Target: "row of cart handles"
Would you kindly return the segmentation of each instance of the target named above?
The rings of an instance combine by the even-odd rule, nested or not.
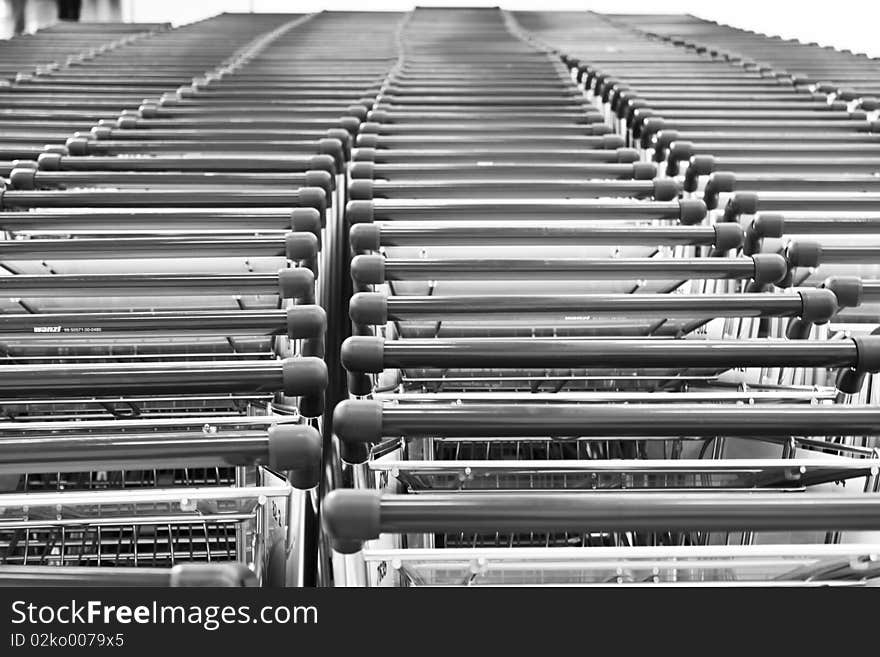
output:
[[[612,383],[629,372],[716,373],[739,368],[836,369],[839,392],[855,396],[879,365],[877,335],[844,335],[824,341],[805,339],[843,310],[873,301],[874,280],[835,275],[818,287],[800,287],[808,272],[824,264],[873,265],[878,255],[871,243],[842,245],[816,237],[852,227],[853,233],[876,234],[876,133],[880,128],[870,103],[853,110],[843,96],[830,102],[826,93],[797,93],[771,70],[718,57],[699,59],[712,68],[689,70],[684,50],[630,52],[616,43],[628,36],[578,30],[548,20],[548,39],[569,33],[574,54],[561,57],[576,78],[620,119],[625,143],[586,136],[581,124],[569,125],[557,135],[557,157],[542,157],[535,146],[548,136],[541,131],[519,141],[514,119],[505,126],[536,166],[530,180],[565,176],[589,166],[593,176],[626,176],[627,182],[600,181],[602,197],[643,194],[644,201],[586,200],[590,185],[558,185],[570,199],[542,199],[507,153],[491,158],[506,186],[466,163],[465,153],[492,148],[495,126],[476,136],[463,128],[457,153],[448,148],[443,110],[455,102],[462,113],[514,98],[529,82],[469,91],[434,91],[414,75],[395,78],[356,143],[348,207],[354,291],[348,311],[356,333],[342,345],[351,398],[335,406],[333,425],[344,461],[386,475],[375,485],[383,491],[335,490],[324,501],[324,525],[339,553],[357,553],[370,541],[368,563],[393,562],[414,582],[419,565],[430,570],[433,557],[450,566],[458,558],[454,549],[406,549],[404,545],[434,546],[450,535],[480,546],[482,536],[651,532],[821,531],[876,530],[875,497],[755,492],[521,490],[445,492],[418,486],[420,472],[444,473],[464,489],[473,469],[520,465],[535,487],[548,485],[526,461],[431,461],[432,445],[441,444],[436,454],[502,443],[510,450],[528,442],[625,441],[664,444],[670,439],[728,438],[805,445],[811,438],[873,435],[878,417],[872,404],[697,404],[642,395],[637,403],[603,403],[602,394],[575,403],[513,394],[482,403],[466,389],[443,396],[413,392],[427,370],[443,381],[458,369],[503,378],[511,369],[527,380],[529,372],[588,370]],[[398,255],[394,247],[647,244],[710,247],[712,257],[613,258],[477,258]],[[443,282],[577,280],[588,292],[595,281],[654,278],[667,280],[729,278],[747,281],[736,293],[616,294],[469,293],[466,286],[442,288]],[[690,318],[675,338],[565,337],[554,332],[564,321],[639,316]],[[686,339],[686,334],[711,318],[790,318],[786,339]],[[589,164],[566,146],[574,140],[606,149],[637,145],[667,174],[647,190],[648,169]],[[488,324],[553,315],[551,337],[502,337],[486,328],[484,337],[441,337],[439,327],[462,320]],[[494,40],[485,52],[465,46],[461,57],[448,54],[442,63],[462,71],[473,51],[473,67],[493,70]],[[564,113],[570,90],[561,84],[528,107],[537,118],[555,102]],[[387,369],[406,372],[385,389],[378,386]],[[613,225],[614,220],[652,220],[654,225]],[[526,38],[539,47],[544,18],[535,18],[539,36]],[[420,322],[436,327],[421,333],[405,327]],[[799,236],[777,250],[772,239]],[[413,294],[414,282],[427,283],[427,293]],[[699,226],[710,213],[717,221],[710,229]],[[419,125],[412,104],[426,113]],[[585,216],[593,221],[588,228],[575,224]],[[769,286],[796,289],[767,294]],[[503,574],[516,569],[511,555]],[[548,45],[552,57],[566,48]],[[677,176],[675,189],[660,186]]]
[[[612,381],[630,371],[656,369],[713,376],[730,368],[837,369],[836,391],[857,396],[880,369],[880,335],[846,335],[823,341],[805,339],[845,311],[880,299],[880,281],[836,275],[817,287],[802,287],[804,271],[828,264],[875,264],[878,251],[872,244],[839,244],[816,237],[842,228],[873,235],[879,223],[870,215],[839,218],[833,213],[871,211],[880,198],[870,162],[879,125],[868,102],[859,110],[817,92],[788,105],[774,94],[792,89],[760,69],[737,79],[721,75],[637,75],[641,60],[611,76],[602,57],[557,57],[515,36],[498,11],[480,14],[447,44],[435,40],[450,24],[446,15],[407,21],[398,65],[394,48],[353,65],[348,79],[328,83],[289,67],[288,43],[276,57],[256,58],[265,43],[291,32],[297,21],[254,26],[250,46],[191,84],[144,102],[146,91],[167,89],[168,76],[159,74],[130,89],[112,66],[90,78],[70,66],[21,77],[3,91],[9,118],[21,122],[0,150],[0,170],[9,180],[0,191],[0,229],[36,237],[0,242],[0,260],[31,262],[56,259],[263,256],[284,258],[295,266],[268,273],[17,274],[0,278],[0,292],[11,298],[272,295],[283,305],[266,309],[8,313],[0,316],[0,339],[47,344],[55,338],[216,337],[268,337],[271,358],[4,366],[0,398],[26,404],[148,395],[243,394],[295,415],[288,421],[229,423],[209,431],[174,417],[176,427],[143,420],[92,425],[52,421],[50,429],[0,426],[15,439],[0,441],[0,473],[195,467],[264,468],[284,474],[297,491],[333,488],[351,476],[364,488],[364,465],[384,453],[412,466],[415,441],[519,440],[654,442],[725,437],[801,446],[811,438],[874,435],[880,413],[871,403],[683,404],[666,396],[644,403],[540,401],[518,396],[489,404],[463,391],[461,401],[383,393],[377,381],[385,371],[591,369]],[[876,496],[796,495],[780,492],[526,491],[389,494],[339,489],[323,498],[323,524],[337,551],[352,554],[382,534],[545,532],[880,530]],[[574,324],[598,317],[684,318],[674,340],[655,337],[412,337],[399,324],[544,318]],[[680,246],[708,257],[517,258],[399,257],[395,247],[491,246]],[[256,581],[245,568],[212,566],[118,573],[123,582],[250,585]],[[788,320],[787,339],[687,339],[686,334],[716,318]],[[577,281],[585,293],[436,294],[436,281]],[[595,280],[661,281],[659,294],[586,293]],[[0,582],[80,580],[77,570],[22,572],[0,567]],[[627,126],[624,134],[566,78],[570,69]],[[323,481],[335,455],[330,426],[346,469],[339,481]],[[148,236],[95,238],[89,231],[133,229]],[[428,282],[427,294],[396,293],[396,283]],[[681,281],[733,281],[672,294]],[[675,85],[708,94],[683,100],[664,94]],[[61,131],[43,115],[44,105],[67,113]],[[827,135],[789,149],[806,132]],[[877,488],[874,466],[857,474]],[[92,99],[82,96],[89,85],[106,84]],[[454,460],[433,462],[458,476]],[[213,65],[222,43],[202,55]],[[90,233],[85,237],[57,236],[67,230]],[[105,114],[140,105],[112,120]]]

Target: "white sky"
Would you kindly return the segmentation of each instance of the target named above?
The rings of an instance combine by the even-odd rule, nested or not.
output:
[[[406,11],[416,5],[501,6],[507,9],[540,10],[590,10],[615,13],[687,13],[724,23],[769,34],[864,52],[880,58],[880,0],[852,0],[785,2],[778,0],[736,0],[732,2],[677,0],[654,1],[638,0],[502,0],[477,2],[465,0],[376,0],[372,2],[349,0],[188,0],[125,0],[126,18],[139,21],[171,21],[176,24],[191,22],[224,11],[245,12],[249,11],[307,13],[324,9],[349,10]]]

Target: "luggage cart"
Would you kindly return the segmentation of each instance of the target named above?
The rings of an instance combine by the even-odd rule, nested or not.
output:
[[[3,555],[10,583],[45,576],[48,581],[299,586],[315,584],[319,579],[317,519],[328,373],[323,357],[338,358],[326,329],[335,314],[337,230],[351,137],[372,103],[374,88],[393,61],[393,21],[383,28],[388,37],[353,53],[326,47],[350,27],[351,16],[225,15],[211,20],[153,35],[14,82],[1,152],[12,159],[3,191],[3,282],[13,300],[3,308],[3,329],[6,432],[2,507],[7,514]],[[325,76],[353,56],[367,63],[353,63],[347,79],[328,86]],[[38,513],[43,504],[62,504],[63,514]],[[102,575],[100,566],[116,566],[119,576]],[[130,76],[133,61],[151,63]]]
[[[854,305],[852,291],[843,283],[822,285],[800,274],[815,247],[800,239],[779,250],[749,227],[713,210],[743,193],[795,195],[795,184],[774,168],[735,175],[711,168],[712,182],[697,186],[699,169],[661,167],[650,173],[656,190],[675,180],[674,198],[636,199],[641,179],[615,186],[600,178],[620,169],[587,164],[563,148],[550,160],[529,147],[541,171],[581,170],[598,192],[595,200],[573,190],[542,197],[540,175],[503,189],[498,181],[518,175],[516,155],[489,143],[505,130],[520,143],[578,133],[584,121],[571,121],[572,99],[585,99],[583,110],[641,150],[639,164],[673,151],[684,140],[738,143],[786,130],[813,145],[839,134],[852,141],[872,128],[866,116],[816,94],[801,94],[763,71],[653,41],[597,15],[505,14],[496,10],[417,10],[401,33],[403,56],[356,141],[349,205],[353,336],[342,347],[351,398],[336,406],[333,427],[354,490],[337,490],[324,501],[324,525],[333,542],[336,582],[343,585],[684,583],[741,584],[866,583],[877,576],[869,567],[877,530],[859,510],[878,502],[872,375],[877,371],[875,335],[838,331],[835,316]],[[816,168],[824,210],[862,184],[861,172]],[[503,96],[531,105],[534,136],[521,135],[500,108]],[[476,148],[468,131],[486,112],[498,117]],[[535,24],[555,26],[549,46],[529,32]],[[860,257],[849,247],[826,262]],[[541,98],[516,96],[532,84]],[[652,100],[666,104],[653,115]]]

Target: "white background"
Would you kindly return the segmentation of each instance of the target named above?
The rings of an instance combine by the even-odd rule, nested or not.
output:
[[[637,0],[603,0],[587,1],[559,0],[502,0],[479,2],[464,0],[433,1],[429,0],[381,0],[373,2],[350,0],[211,0],[124,0],[125,19],[141,21],[170,21],[176,24],[190,22],[224,11],[246,12],[250,11],[306,13],[323,10],[346,10],[407,11],[415,5],[498,6],[508,9],[535,10],[589,10],[614,13],[690,13],[700,17],[768,34],[820,43],[880,57],[880,0],[850,0],[787,2],[767,0],[732,0],[725,2],[678,0],[655,1]]]

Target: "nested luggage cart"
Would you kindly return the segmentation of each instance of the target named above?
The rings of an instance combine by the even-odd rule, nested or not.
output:
[[[876,385],[880,344],[872,331],[843,328],[840,313],[861,311],[872,282],[839,277],[841,264],[866,263],[875,256],[870,244],[835,245],[808,235],[776,244],[773,220],[721,211],[746,195],[801,199],[798,213],[817,197],[823,212],[845,197],[861,210],[874,201],[860,194],[865,169],[806,168],[816,195],[773,159],[733,173],[708,159],[679,168],[684,145],[721,144],[759,143],[787,130],[810,144],[870,134],[868,117],[814,94],[800,94],[770,73],[654,40],[593,14],[507,14],[493,10],[416,10],[401,34],[403,56],[356,141],[349,206],[353,332],[341,349],[351,398],[336,406],[333,427],[355,489],[333,491],[324,504],[324,524],[336,551],[334,573],[339,584],[381,586],[513,584],[849,584],[876,579],[878,474]],[[599,123],[621,135],[579,155],[565,150],[567,136]],[[503,102],[533,104],[529,127],[505,118]],[[541,177],[578,179],[566,189],[543,196]],[[506,128],[514,151],[489,143]],[[557,140],[553,155],[545,155],[531,140]],[[630,152],[625,143],[637,147],[633,168],[617,154]],[[475,145],[469,132],[483,120],[487,127]],[[639,191],[650,178],[655,194]],[[537,175],[521,173],[535,160]],[[542,93],[519,98],[531,86]]]
[[[326,340],[339,284],[330,265],[345,196],[344,169],[352,138],[393,58],[393,20],[383,28],[387,37],[355,52],[336,49],[353,16],[229,15],[157,34],[15,81],[13,113],[31,133],[12,128],[2,199],[2,285],[7,293],[2,315],[3,368],[0,521],[0,583],[18,585],[37,579],[58,583],[172,585],[315,585],[319,576],[317,511],[329,380],[324,358],[339,351]],[[329,72],[354,57],[349,75],[328,86]]]
[[[237,417],[192,417],[175,419],[97,420],[3,423],[3,477],[10,480],[27,471],[16,492],[3,493],[0,532],[4,549],[4,577],[27,577],[29,567],[55,566],[61,569],[55,577],[88,577],[83,567],[170,568],[187,564],[247,564],[253,572],[236,579],[280,586],[305,581],[308,562],[303,499],[320,478],[321,438],[316,428],[300,423],[281,423],[269,416]],[[237,571],[228,569],[186,569],[164,574],[172,578],[228,578]],[[113,583],[112,576],[97,575],[97,582]],[[129,572],[122,581],[132,581]]]

